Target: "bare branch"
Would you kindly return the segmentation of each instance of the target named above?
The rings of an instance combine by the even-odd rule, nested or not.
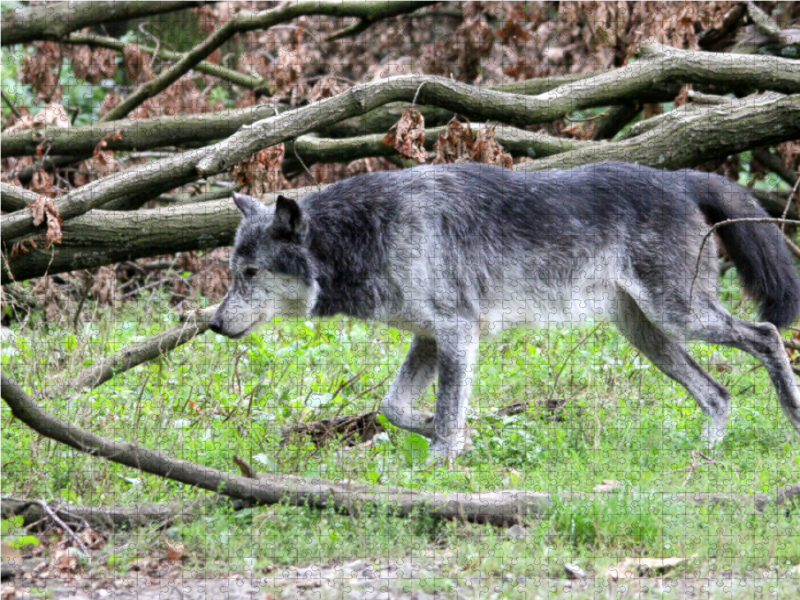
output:
[[[37,193],[6,183],[0,181],[0,210],[8,213],[17,211],[22,209],[36,201],[40,197]]]
[[[661,126],[633,138],[591,147],[521,164],[518,170],[544,170],[569,167],[610,160],[631,162],[663,169],[676,169],[689,167],[757,147],[771,145],[796,139],[800,136],[800,94],[785,96],[777,94],[765,94],[734,103],[723,111],[712,107],[685,112],[672,110],[661,121]]]
[[[398,156],[397,149],[382,142],[386,134],[381,133],[341,139],[317,137],[313,135],[300,136],[293,142],[288,142],[283,169],[286,176],[290,178],[301,173],[300,167],[292,157],[292,152],[297,152],[300,158],[309,165],[319,163],[350,162],[361,158]],[[494,128],[496,138],[506,151],[514,156],[543,157],[574,150],[592,147],[594,142],[568,139],[536,133],[513,127],[500,125]],[[425,149],[431,150],[441,134],[446,133],[447,127],[442,126],[425,129]],[[477,133],[484,125],[473,125],[472,129]]]
[[[259,77],[247,74],[206,61],[201,61],[192,68],[197,71],[232,83],[253,90],[266,89],[267,83]],[[116,39],[93,34],[84,34],[74,33],[61,42],[67,44],[106,48],[122,52],[126,44]],[[160,47],[158,55],[170,60],[180,60],[185,55]],[[155,49],[138,43],[138,50],[151,54],[155,53]]]
[[[420,511],[435,519],[467,521],[505,526],[519,522],[523,517],[546,514],[551,510],[554,498],[546,493],[515,490],[484,492],[429,492],[385,486],[372,486],[361,484],[344,484],[328,480],[271,474],[264,474],[255,479],[232,474],[177,458],[130,443],[118,442],[95,434],[59,419],[42,408],[3,372],[0,393],[15,417],[42,435],[80,451],[146,472],[233,498],[264,505],[284,503],[321,509],[331,507],[344,514],[353,514],[366,504],[385,507],[396,517],[407,518]],[[800,483],[779,489],[775,494],[752,495],[679,493],[669,494],[672,501],[693,504],[734,504],[753,503],[758,511],[770,504],[785,505],[800,497]],[[561,501],[586,499],[590,494],[577,492],[558,495]]]
[[[183,205],[129,212],[125,211],[95,210],[64,222],[62,243],[53,245],[45,249],[43,243],[12,258],[9,253],[11,240],[3,240],[2,283],[21,281],[47,273],[53,274],[141,258],[192,250],[210,249],[231,244],[241,216],[230,198]],[[316,190],[315,186],[281,191],[282,195],[297,198]],[[275,202],[278,193],[264,196],[266,202]]]
[[[148,99],[154,96],[176,81],[236,34],[259,29],[266,29],[304,15],[321,15],[341,17],[351,16],[373,21],[415,10],[429,2],[389,1],[341,1],[301,0],[297,2],[290,2],[276,8],[258,13],[243,10],[190,51],[185,54],[177,63],[154,79],[142,85],[121,103],[106,114],[100,121],[105,122],[117,120],[126,116],[134,109]]]
[[[47,390],[46,396],[57,396],[65,394],[78,394],[96,388],[120,373],[167,353],[191,340],[207,330],[211,319],[216,311],[217,305],[190,313],[184,321],[164,332],[151,337],[146,340],[134,343],[103,359],[80,373],[71,381]]]

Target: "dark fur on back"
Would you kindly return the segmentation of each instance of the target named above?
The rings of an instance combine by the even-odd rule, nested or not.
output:
[[[542,272],[530,273],[531,278],[567,278],[573,276],[575,257],[593,252],[611,237],[630,235],[620,229],[621,224],[644,233],[652,229],[658,243],[668,244],[677,236],[684,236],[697,206],[711,223],[746,217],[769,217],[743,188],[719,176],[690,170],[669,172],[631,164],[608,162],[563,171],[521,172],[475,164],[442,165],[356,176],[310,195],[301,202],[310,226],[305,245],[316,262],[321,293],[314,313],[324,317],[342,312],[366,319],[402,295],[403,282],[392,281],[388,271],[389,249],[396,246],[398,237],[418,235],[420,218],[435,221],[432,227],[442,236],[441,259],[455,290],[485,288],[502,276],[504,267],[516,258],[504,252],[503,240],[522,240],[530,252],[542,252]],[[789,325],[800,312],[800,282],[792,258],[775,225],[746,223],[719,227],[718,232],[748,291],[759,304],[762,319],[781,327]],[[659,254],[673,248],[646,248],[638,272],[647,279]],[[559,252],[549,252],[549,246],[558,240]],[[469,301],[463,296],[454,302],[461,307]],[[682,257],[694,266],[697,255]],[[407,210],[410,203],[420,204],[416,211]],[[582,225],[592,225],[590,236]],[[469,265],[483,265],[482,269],[469,269]],[[454,281],[465,276],[471,281]]]

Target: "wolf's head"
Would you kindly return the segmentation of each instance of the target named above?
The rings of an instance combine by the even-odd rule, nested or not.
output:
[[[246,195],[233,193],[233,198],[243,217],[236,234],[230,261],[230,271],[233,282],[210,324],[211,331],[233,338],[243,337],[277,315],[304,315],[313,306],[318,290],[313,266],[303,242],[308,226],[300,207],[295,200],[280,195],[274,207],[267,207],[257,200]]]

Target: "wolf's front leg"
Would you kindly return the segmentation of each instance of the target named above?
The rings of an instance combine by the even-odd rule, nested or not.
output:
[[[479,332],[476,324],[461,321],[444,330],[437,329],[438,361],[438,382],[434,423],[435,431],[434,440],[430,450],[430,461],[447,460],[455,458],[465,450],[469,439],[469,433],[466,421],[466,408],[475,374],[475,368],[479,337]]]
[[[415,336],[402,366],[381,404],[381,412],[393,425],[429,438],[434,438],[434,415],[429,412],[415,410],[414,406],[425,392],[435,378],[437,369],[437,345],[433,338]]]

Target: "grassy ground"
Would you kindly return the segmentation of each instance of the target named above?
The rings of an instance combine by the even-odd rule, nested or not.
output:
[[[42,406],[73,423],[114,439],[132,441],[199,463],[238,473],[231,457],[242,456],[258,470],[398,485],[426,490],[486,490],[510,488],[548,492],[589,491],[606,479],[620,482],[614,493],[557,507],[546,517],[529,520],[519,538],[489,526],[437,523],[422,514],[402,521],[373,508],[355,518],[284,505],[236,511],[214,510],[198,521],[174,524],[166,533],[153,530],[113,536],[100,554],[107,567],[124,573],[138,559],[164,553],[163,536],[185,544],[183,570],[274,577],[288,566],[334,565],[363,559],[371,563],[414,560],[434,566],[417,574],[407,591],[448,592],[466,597],[555,597],[565,592],[564,563],[576,563],[591,576],[585,585],[572,584],[571,597],[624,596],[618,584],[609,584],[605,570],[628,557],[694,557],[659,579],[660,594],[694,597],[757,598],[757,588],[776,597],[794,597],[800,581],[800,518],[796,511],[708,508],[671,502],[669,491],[757,493],[800,481],[800,442],[780,411],[766,372],[751,357],[726,349],[692,344],[691,353],[734,394],[730,432],[709,463],[690,471],[702,426],[701,412],[681,387],[667,379],[608,325],[509,332],[481,347],[479,371],[471,408],[473,447],[452,469],[429,469],[408,459],[406,434],[393,428],[370,444],[347,448],[336,442],[321,450],[303,442],[281,445],[281,429],[298,422],[375,409],[411,342],[409,334],[353,320],[338,319],[318,322],[278,320],[242,340],[230,341],[209,332],[160,360],[132,369],[82,397],[41,399]],[[13,421],[2,405],[2,493],[27,498],[59,499],[89,505],[126,504],[195,498],[205,493],[60,447]],[[116,308],[95,308],[76,329],[66,318],[62,326],[47,325],[36,314],[22,327],[14,323],[15,342],[3,344],[2,369],[31,392],[65,380],[101,357],[171,326],[177,319],[157,293],[150,301],[130,302]],[[583,410],[560,421],[544,419],[536,406],[524,416],[496,417],[496,409],[523,399],[563,397]],[[737,315],[752,315],[752,306],[740,300],[732,270],[723,284],[723,296]],[[333,398],[340,383],[361,373]],[[432,406],[433,390],[424,401]]]

